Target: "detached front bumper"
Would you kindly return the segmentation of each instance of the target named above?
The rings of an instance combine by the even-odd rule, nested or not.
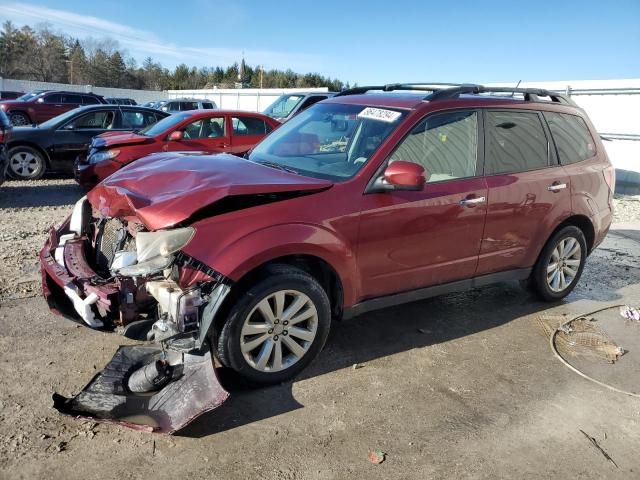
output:
[[[72,320],[83,323],[93,328],[110,327],[111,323],[97,314],[96,310],[104,312],[105,314],[117,312],[119,302],[120,290],[116,284],[106,282],[94,271],[86,260],[85,253],[86,237],[73,234],[69,230],[70,219],[67,219],[58,232],[53,226],[49,231],[47,240],[39,255],[41,267],[43,295],[52,311]]]

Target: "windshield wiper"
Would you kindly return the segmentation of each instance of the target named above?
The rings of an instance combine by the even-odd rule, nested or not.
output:
[[[262,161],[256,161],[256,163],[273,168],[288,172],[290,173],[299,174],[299,172],[291,168],[282,165],[278,163],[264,160],[260,160]]]

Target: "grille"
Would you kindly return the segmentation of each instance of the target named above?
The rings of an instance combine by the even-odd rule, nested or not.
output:
[[[121,250],[126,238],[126,226],[119,220],[114,218],[108,219],[103,223],[99,232],[96,244],[96,255],[97,253],[96,263],[100,270],[108,272],[116,252]]]

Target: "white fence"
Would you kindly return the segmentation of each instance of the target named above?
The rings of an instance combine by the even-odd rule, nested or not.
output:
[[[82,92],[87,93],[92,92],[105,97],[118,97],[131,98],[140,104],[152,101],[168,99],[166,91],[155,91],[99,87],[88,85],[78,85],[57,83],[45,82],[22,80],[6,79],[0,77],[0,90],[28,92],[34,90],[60,90]]]
[[[280,96],[284,94],[300,92],[326,92],[329,90],[326,87],[322,88],[283,88],[261,89],[208,89],[186,90],[168,90],[168,98],[182,98],[182,97],[212,100],[222,109],[253,111],[262,111],[272,103]]]

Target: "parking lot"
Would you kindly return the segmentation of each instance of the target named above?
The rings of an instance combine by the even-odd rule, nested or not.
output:
[[[52,179],[35,182],[7,182],[0,191],[0,381],[0,478],[138,478],[159,472],[171,478],[547,478],[631,478],[637,475],[640,443],[640,406],[638,399],[614,393],[581,379],[555,360],[536,320],[540,314],[575,315],[614,303],[638,304],[640,297],[640,200],[617,201],[617,223],[602,246],[591,256],[578,287],[565,301],[555,306],[537,301],[516,284],[503,284],[383,310],[334,325],[321,357],[292,382],[258,390],[245,390],[222,378],[232,395],[225,405],[201,418],[174,437],[140,433],[115,426],[62,417],[51,406],[51,393],[74,394],[109,360],[118,345],[129,342],[122,337],[81,328],[50,313],[40,296],[37,251],[42,246],[48,226],[62,220],[82,193],[72,180]],[[630,325],[623,343],[632,351],[640,332],[639,325]],[[377,466],[366,460],[369,449],[385,452],[385,461]],[[615,462],[615,467],[580,431],[593,437]]]

